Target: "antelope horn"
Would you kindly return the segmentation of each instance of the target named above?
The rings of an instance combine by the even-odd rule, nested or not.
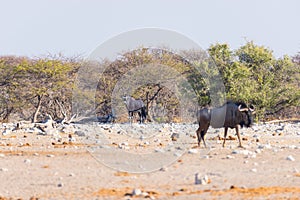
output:
[[[248,111],[248,108],[242,108],[241,110],[241,105],[239,105],[238,110],[241,112]]]
[[[252,105],[250,105],[249,108],[250,111],[253,112],[255,111],[255,107]]]

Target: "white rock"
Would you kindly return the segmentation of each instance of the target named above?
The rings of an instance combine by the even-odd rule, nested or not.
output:
[[[0,154],[0,158],[4,158],[5,156],[5,154]]]
[[[263,145],[262,144],[257,147],[260,149],[271,149],[272,148],[271,144],[267,144]]]
[[[236,157],[229,155],[227,155],[226,158],[229,159],[234,159]]]
[[[256,132],[260,131],[259,130],[258,126],[254,125],[253,127],[252,125],[252,130],[254,130]]]
[[[198,150],[196,149],[189,149],[188,152],[190,154],[197,154],[198,152]]]
[[[246,156],[251,155],[255,154],[251,151],[247,150],[235,150],[231,152],[233,153],[231,154],[235,154],[248,155]]]
[[[251,171],[256,173],[258,171],[256,170],[258,169],[254,168],[252,169],[251,170]]]
[[[296,145],[289,145],[288,148],[291,149],[297,149]]]
[[[249,158],[256,158],[256,154],[254,153],[247,156]]]
[[[182,155],[182,153],[177,152],[176,151],[173,155],[177,157],[183,156]]]
[[[132,193],[133,196],[138,196],[142,194],[142,191],[139,189],[137,188],[133,190]]]
[[[205,185],[209,183],[209,179],[207,175],[202,176],[204,177],[199,177],[199,173],[196,173],[195,176],[195,184]]]
[[[256,148],[255,153],[260,154],[262,151],[259,149],[257,149]]]
[[[31,160],[30,159],[26,159],[25,158],[24,163],[29,164],[31,163]]]
[[[153,151],[160,153],[165,153],[165,150],[163,149],[156,149]]]
[[[69,142],[76,142],[76,138],[72,137],[70,137],[69,140]]]
[[[5,129],[2,133],[3,136],[5,136],[9,135],[12,131],[8,129]]]
[[[54,155],[50,154],[48,154],[47,157],[54,157]]]
[[[146,197],[147,196],[150,194],[147,192],[142,192],[141,195],[142,196]]]
[[[7,172],[9,170],[6,168],[0,168],[0,171]]]
[[[290,161],[295,161],[295,158],[291,155],[289,155],[286,159]]]

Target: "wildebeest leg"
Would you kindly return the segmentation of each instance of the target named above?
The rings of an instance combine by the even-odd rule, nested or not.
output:
[[[236,129],[236,133],[239,141],[239,146],[237,146],[243,148],[242,144],[241,143],[241,139],[239,131],[239,129],[238,124],[235,129]]]
[[[207,131],[207,128],[203,129],[202,129],[199,127],[196,132],[198,141],[198,145],[200,148],[201,138],[203,142],[205,147],[206,147],[206,143],[205,142],[204,137]]]
[[[139,120],[140,125],[143,121],[143,119],[141,111],[138,111],[139,119]]]
[[[200,127],[199,127],[196,132],[197,137],[198,141],[198,145],[200,148],[201,137],[200,133],[201,135],[201,131]]]
[[[129,111],[128,113],[129,117],[129,121],[130,125],[132,124],[133,112]]]
[[[223,147],[225,147],[225,143],[227,135],[228,129],[228,127],[225,127],[224,134],[224,136]]]
[[[207,130],[202,130],[201,133],[201,138],[204,144],[204,145],[206,149],[206,144],[204,138],[205,135]]]

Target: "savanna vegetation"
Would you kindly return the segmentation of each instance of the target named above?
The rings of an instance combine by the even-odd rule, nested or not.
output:
[[[113,61],[106,60],[96,63],[90,63],[78,58],[52,57],[38,58],[34,59],[24,57],[4,56],[0,57],[0,121],[19,120],[30,120],[34,122],[44,120],[49,114],[55,120],[70,118],[73,114],[82,115],[106,115],[112,112],[112,98],[119,98],[116,88],[121,88],[119,92],[129,92],[133,97],[143,99],[148,108],[149,120],[162,122],[181,121],[179,106],[182,93],[196,97],[195,108],[212,104],[211,96],[217,87],[212,80],[217,80],[218,73],[224,85],[224,94],[220,95],[220,104],[226,99],[241,101],[255,105],[257,112],[257,119],[262,120],[281,117],[292,117],[299,116],[300,98],[300,53],[291,57],[286,55],[276,59],[271,49],[249,42],[234,51],[228,44],[213,44],[207,51],[187,50],[175,53],[166,48],[142,48],[122,53]],[[179,93],[175,93],[171,83],[176,83],[180,81]],[[165,66],[174,69],[174,75],[162,70]],[[89,80],[96,80],[96,88],[89,88]],[[155,75],[155,82],[143,81],[150,77]],[[104,70],[102,75],[96,70],[97,66]],[[186,77],[187,83],[175,77]],[[79,79],[87,84],[76,85]],[[119,120],[127,115],[125,111],[124,116],[117,116]],[[86,106],[75,105],[83,102]],[[80,73],[82,77],[78,77],[78,72],[86,72]],[[140,77],[133,81],[132,77]],[[96,67],[87,67],[95,64]],[[73,98],[75,93],[77,100]],[[114,92],[118,95],[113,97]],[[133,85],[131,89],[127,87]]]

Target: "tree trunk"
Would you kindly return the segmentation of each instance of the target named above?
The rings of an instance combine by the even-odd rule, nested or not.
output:
[[[38,98],[38,103],[35,111],[33,116],[32,123],[36,123],[37,121],[37,117],[40,110],[43,97],[43,95],[39,95],[37,96]]]
[[[9,121],[9,117],[12,112],[14,109],[13,107],[9,107],[11,108],[7,107],[6,110],[6,112],[4,116],[2,121],[4,122],[8,122]]]

